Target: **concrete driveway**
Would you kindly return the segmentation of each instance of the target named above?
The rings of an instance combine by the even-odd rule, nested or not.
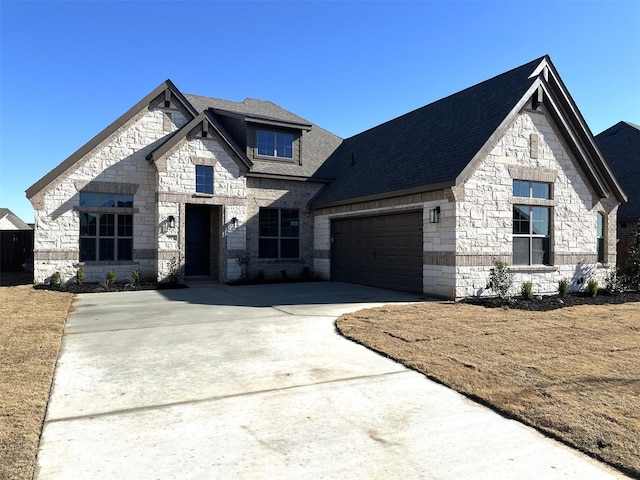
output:
[[[294,284],[232,287],[218,284],[203,284],[180,290],[77,295],[66,329],[38,455],[36,479],[357,479],[509,479],[624,478],[618,473],[514,421],[508,420],[436,383],[336,334],[334,321],[340,314],[386,303],[417,301],[415,295],[337,283]]]

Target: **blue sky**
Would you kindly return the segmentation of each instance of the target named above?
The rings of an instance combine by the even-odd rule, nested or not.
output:
[[[344,138],[513,68],[548,53],[594,134],[622,120],[640,124],[640,1],[431,1],[413,2],[387,1],[230,2],[114,1],[108,2],[0,1],[0,207],[8,207],[25,221],[33,222],[33,211],[24,191],[169,77],[182,92],[240,101],[247,97],[269,100]]]

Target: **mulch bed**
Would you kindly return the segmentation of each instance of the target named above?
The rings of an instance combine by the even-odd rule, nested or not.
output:
[[[564,296],[554,295],[550,295],[536,296],[532,299],[526,300],[521,297],[513,297],[509,299],[501,299],[497,297],[471,297],[461,301],[464,303],[492,308],[506,308],[533,311],[548,311],[566,307],[582,305],[596,305],[619,304],[630,302],[640,302],[640,292],[623,292],[612,294],[605,290],[600,290],[596,296],[591,296],[581,293],[571,293]]]
[[[75,293],[88,293],[111,292],[139,291],[142,290],[163,290],[189,288],[186,284],[174,283],[141,283],[135,287],[129,284],[120,283],[116,283],[112,285],[106,290],[102,284],[92,283],[84,283],[80,285],[73,283],[69,284],[56,286],[54,285],[35,285],[33,289],[42,290],[48,290]]]

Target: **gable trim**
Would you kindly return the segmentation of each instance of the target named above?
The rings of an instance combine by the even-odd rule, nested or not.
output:
[[[161,84],[117,119],[70,156],[27,189],[25,193],[27,198],[31,199],[38,193],[48,186],[67,170],[72,167],[95,148],[101,144],[144,109],[148,107],[153,100],[169,91],[180,101],[188,112],[193,116],[197,116],[197,112],[169,79]]]
[[[146,159],[159,165],[165,156],[180,142],[184,141],[191,132],[202,125],[204,131],[208,131],[209,126],[213,129],[247,169],[251,168],[253,164],[236,144],[230,138],[207,109],[198,115],[176,132],[166,141],[153,151],[147,155]]]

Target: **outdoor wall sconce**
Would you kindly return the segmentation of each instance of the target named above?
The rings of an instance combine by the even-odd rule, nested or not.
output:
[[[430,223],[439,223],[440,221],[440,208],[439,206],[430,210]]]
[[[172,214],[171,216],[169,216],[167,220],[168,220],[168,224],[170,228],[175,228],[176,223],[175,218]]]
[[[231,220],[232,224],[234,228],[237,227],[238,223],[238,218],[234,216]]]

